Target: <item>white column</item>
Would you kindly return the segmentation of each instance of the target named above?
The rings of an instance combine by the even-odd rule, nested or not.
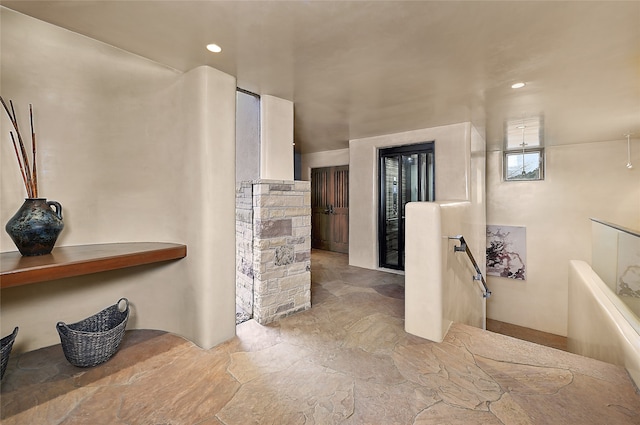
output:
[[[261,137],[260,160],[261,164],[260,177],[264,179],[270,179],[290,181],[294,180],[293,118],[293,103],[289,101],[265,94],[261,99]]]

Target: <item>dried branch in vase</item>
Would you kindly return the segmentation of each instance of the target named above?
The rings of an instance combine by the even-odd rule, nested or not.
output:
[[[34,130],[32,105],[29,105],[31,131],[32,155],[33,166],[31,167],[28,155],[19,127],[16,114],[11,99],[8,106],[4,100],[0,95],[0,102],[4,108],[12,124],[15,131],[15,137],[13,131],[9,131],[20,170],[27,194],[28,198],[38,198],[36,155],[36,138]]]

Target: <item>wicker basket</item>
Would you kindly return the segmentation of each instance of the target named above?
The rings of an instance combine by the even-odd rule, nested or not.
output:
[[[12,348],[14,342],[18,332],[19,327],[15,327],[13,331],[9,336],[3,337],[0,341],[1,360],[0,369],[0,379],[2,379],[5,373]]]
[[[98,365],[110,359],[116,352],[124,334],[129,314],[129,301],[125,298],[121,298],[117,303],[82,321],[68,325],[62,322],[57,323],[56,327],[60,337],[64,355],[72,365],[80,367],[89,367]],[[124,309],[119,308],[124,302]]]

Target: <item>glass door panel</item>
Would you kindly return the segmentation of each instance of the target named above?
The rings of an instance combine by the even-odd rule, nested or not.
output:
[[[389,266],[399,267],[399,245],[398,241],[399,227],[399,203],[400,193],[398,192],[399,164],[399,156],[390,156],[384,158],[385,191],[383,212],[384,216],[383,221],[384,232],[383,249],[383,262]]]
[[[380,217],[379,236],[379,262],[382,267],[404,270],[404,243],[405,207],[408,202],[431,201],[435,199],[434,188],[433,143],[415,145],[380,150],[380,196],[379,213]]]

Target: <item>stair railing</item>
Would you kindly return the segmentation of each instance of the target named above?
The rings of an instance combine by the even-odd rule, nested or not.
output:
[[[474,281],[480,281],[483,287],[483,297],[486,298],[490,297],[491,293],[487,286],[484,278],[473,255],[468,246],[463,236],[461,234],[456,236],[450,236],[447,238],[457,240],[460,242],[460,246],[454,246],[454,252],[466,252],[466,253],[475,269],[476,275],[472,277]]]

